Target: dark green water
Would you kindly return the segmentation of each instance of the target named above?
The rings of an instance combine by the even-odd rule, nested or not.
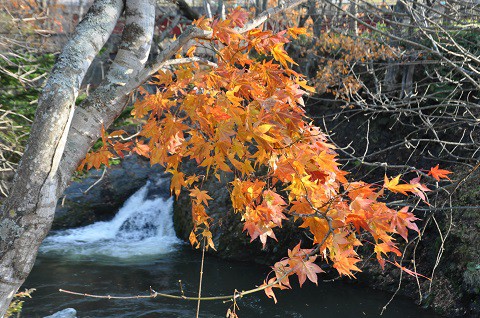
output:
[[[84,293],[122,295],[148,294],[149,285],[158,292],[179,294],[178,280],[182,279],[185,295],[195,295],[197,290],[200,261],[200,254],[191,251],[188,247],[181,246],[174,252],[141,260],[105,258],[89,258],[85,256],[79,259],[57,255],[40,255],[31,274],[25,283],[25,287],[37,289],[32,298],[25,303],[23,317],[33,318],[44,316],[65,308],[72,307],[76,309],[79,318],[128,317],[195,317],[196,302],[171,300],[163,298],[144,300],[106,300],[67,295],[57,292],[60,288]],[[321,283],[317,286],[307,283],[301,288],[295,285],[293,290],[277,292],[279,303],[274,304],[273,300],[267,298],[263,292],[247,296],[239,301],[239,318],[281,317],[304,318],[316,317],[329,318],[379,317],[380,310],[390,298],[389,294],[359,286],[337,282]],[[250,264],[227,262],[211,257],[206,257],[204,275],[203,296],[230,294],[236,289],[243,290],[250,289],[261,283],[268,272],[270,268]],[[382,317],[391,318],[440,318],[435,315],[416,306],[411,300],[397,296]],[[202,302],[200,317],[225,317],[226,312],[231,304],[219,302]]]

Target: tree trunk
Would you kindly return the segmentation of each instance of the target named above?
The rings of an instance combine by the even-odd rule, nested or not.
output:
[[[226,19],[226,11],[225,4],[223,0],[219,0],[218,3],[217,10],[216,14],[219,19],[224,20]]]
[[[102,126],[108,128],[123,110],[132,91],[147,78],[138,79],[138,74],[143,70],[148,58],[152,41],[155,16],[155,0],[131,0],[127,2],[126,11],[127,20],[118,52],[105,79],[100,85],[76,110],[72,122],[72,127],[68,136],[68,140],[59,170],[59,181],[64,189],[67,185],[73,172],[95,141],[99,138]],[[141,11],[137,9],[142,3],[145,9]]]
[[[383,89],[384,93],[391,97],[391,96],[398,95],[398,91],[402,85],[398,83],[398,78],[401,73],[401,68],[397,61],[389,59],[388,64],[386,68],[384,80]],[[406,24],[407,22],[404,16],[406,12],[406,8],[405,3],[399,0],[396,3],[394,7],[393,20],[400,23]],[[404,38],[406,31],[400,27],[394,29],[393,33],[398,36]],[[395,40],[388,43],[392,46],[395,47],[401,44]]]
[[[349,28],[351,33],[357,36],[358,36],[358,23],[356,19],[352,18],[350,18],[349,21]],[[358,9],[357,4],[355,0],[351,0],[350,3],[349,10],[352,15],[356,18],[357,18],[358,12],[357,13]]]
[[[175,1],[171,1],[176,4],[178,8],[181,12],[183,16],[190,20],[196,20],[200,18],[200,14],[196,11],[184,0],[173,0]]]
[[[142,70],[149,54],[154,22],[154,0],[127,0],[127,21],[118,55],[105,81],[82,108],[74,109],[75,101],[81,83],[89,66],[110,35],[123,10],[123,0],[96,0],[58,59],[42,93],[27,148],[19,166],[10,195],[1,209],[0,230],[0,317],[3,317],[14,294],[23,283],[34,263],[39,246],[49,231],[54,214],[56,202],[68,183],[71,174],[90,146],[98,137],[100,130],[94,131],[104,122],[107,126],[112,120],[104,119],[106,113],[115,113],[114,107],[102,108],[111,96],[116,95],[115,101],[125,101],[128,93],[118,94],[125,82]],[[91,109],[98,109],[95,118],[97,124],[90,127],[91,122],[80,122]],[[82,138],[77,132],[88,133],[88,138]],[[80,147],[72,151],[67,151],[72,144]],[[85,108],[84,112],[78,110]]]

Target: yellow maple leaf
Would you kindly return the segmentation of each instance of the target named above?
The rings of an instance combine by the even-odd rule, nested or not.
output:
[[[287,29],[288,36],[289,34],[292,38],[297,39],[299,34],[300,35],[303,34],[308,35],[307,33],[307,29],[303,27],[292,27]]]
[[[293,64],[298,65],[298,64],[294,62],[292,58],[286,52],[283,47],[284,43],[278,43],[274,45],[274,46],[271,50],[272,56],[273,54],[274,59],[281,63],[284,67],[288,69],[289,68],[287,62],[289,62]]]
[[[184,174],[183,172],[179,172],[176,170],[170,169],[166,171],[172,173],[172,177],[170,187],[171,191],[178,197],[181,191],[182,186],[186,186],[186,183],[184,179]]]
[[[208,200],[212,200],[212,197],[209,196],[207,191],[198,189],[199,188],[195,186],[194,189],[190,190],[190,196],[194,198],[194,199],[197,203],[198,204],[202,203],[208,206]]]
[[[408,194],[407,192],[411,192],[413,193],[418,186],[417,184],[399,184],[401,174],[396,177],[389,180],[387,176],[385,174],[384,181],[384,188],[385,188],[395,193],[401,193],[405,195],[409,195]]]

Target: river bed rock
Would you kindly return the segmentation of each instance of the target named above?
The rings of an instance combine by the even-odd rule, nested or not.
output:
[[[275,233],[278,242],[268,239],[265,248],[262,248],[262,243],[257,239],[250,243],[250,237],[243,230],[243,224],[240,215],[234,213],[231,203],[229,190],[227,184],[233,180],[233,174],[229,173],[221,173],[221,182],[213,177],[203,183],[202,189],[207,191],[212,198],[207,209],[207,214],[213,219],[211,228],[210,228],[217,251],[210,250],[209,252],[221,258],[239,261],[253,261],[257,263],[270,265],[287,255],[287,250],[298,244],[299,241],[305,238],[300,230],[293,224],[293,220],[285,220],[283,228],[279,228]],[[191,218],[191,204],[189,195],[183,190],[179,197],[174,204],[174,225],[178,237],[187,241],[193,226]],[[186,174],[196,173],[198,176],[205,173],[192,162],[185,162],[182,167]]]
[[[45,318],[76,318],[77,312],[75,309],[71,308],[67,308],[48,316],[44,317]]]

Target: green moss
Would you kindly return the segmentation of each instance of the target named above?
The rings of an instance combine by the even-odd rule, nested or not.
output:
[[[112,165],[119,165],[121,162],[121,160],[116,158],[114,159],[109,159],[109,164]]]
[[[89,96],[85,93],[81,93],[83,94],[80,94],[77,98],[75,102],[76,105],[79,105]]]
[[[1,86],[0,103],[3,108],[25,116],[32,120],[36,109],[36,103],[31,103],[37,99],[41,89],[42,80],[38,80],[32,83],[23,84],[18,79],[7,74],[3,74],[0,78],[0,88]],[[53,66],[55,59],[53,54],[38,55],[40,56],[30,55],[25,55],[21,57],[13,58],[8,61],[0,60],[0,66],[10,72],[14,74],[18,72],[23,73],[32,72],[24,77],[27,79],[32,80],[39,77],[46,78],[45,74],[48,73]]]

